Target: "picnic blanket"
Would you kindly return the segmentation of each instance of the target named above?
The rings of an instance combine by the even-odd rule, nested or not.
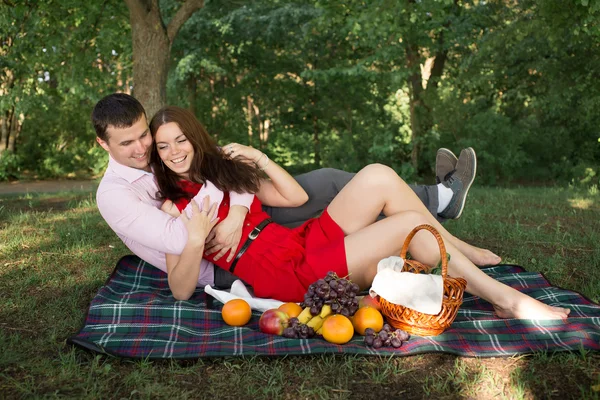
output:
[[[304,339],[290,339],[262,333],[258,329],[259,312],[254,312],[251,321],[245,327],[230,327],[223,322],[220,312],[222,304],[198,289],[189,301],[176,301],[171,294],[165,273],[134,256],[125,256],[120,260],[106,283],[92,300],[83,328],[75,335],[69,338],[68,342],[96,352],[131,358],[175,358],[179,359],[221,356],[248,356],[259,355],[280,356],[293,354],[344,353],[371,355],[409,355],[437,352],[476,357],[508,356],[539,351],[579,351],[583,349],[600,350],[600,306],[588,300],[579,293],[552,286],[540,273],[528,272],[516,265],[502,265],[483,269],[487,274],[498,280],[548,304],[567,307],[572,310],[568,320],[534,320],[500,319],[493,315],[492,306],[482,299],[466,294],[456,320],[448,330],[436,337],[424,337],[414,336],[399,349],[383,348],[375,350],[364,345],[363,337],[357,335],[346,345],[331,344],[320,338]]]

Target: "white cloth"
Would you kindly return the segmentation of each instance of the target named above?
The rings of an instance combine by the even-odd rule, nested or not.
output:
[[[278,300],[253,297],[248,291],[246,287],[241,280],[236,280],[232,285],[230,291],[217,290],[208,285],[204,287],[205,292],[224,304],[229,301],[235,299],[243,299],[248,303],[253,310],[257,310],[263,312],[269,309],[277,308],[284,303]]]
[[[374,297],[378,295],[391,303],[401,305],[426,314],[437,315],[441,310],[443,295],[443,280],[441,276],[429,274],[419,274],[408,272],[401,272],[404,265],[404,261],[401,257],[393,256],[382,260],[378,263],[377,270],[378,271],[373,281],[370,291],[370,295]]]

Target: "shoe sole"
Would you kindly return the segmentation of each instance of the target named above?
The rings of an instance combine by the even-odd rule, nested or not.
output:
[[[464,193],[463,201],[461,207],[458,212],[456,217],[453,219],[459,219],[461,216],[464,209],[464,207],[466,203],[466,199],[468,195],[468,192],[473,183],[476,176],[477,168],[477,159],[476,154],[473,148],[470,147],[466,149],[469,150],[473,153],[474,164],[473,167],[473,175]]]

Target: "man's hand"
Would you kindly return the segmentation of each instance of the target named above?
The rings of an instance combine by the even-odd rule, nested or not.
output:
[[[228,252],[230,253],[226,261],[230,262],[233,258],[240,242],[242,233],[242,229],[246,214],[248,213],[247,207],[235,205],[230,208],[228,215],[220,224],[214,227],[207,239],[205,250],[205,254],[209,255],[218,252],[214,258],[215,262]]]

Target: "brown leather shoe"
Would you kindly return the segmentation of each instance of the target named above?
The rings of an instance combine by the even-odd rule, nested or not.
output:
[[[453,195],[448,206],[438,215],[447,219],[457,219],[461,216],[466,200],[468,192],[475,178],[477,165],[477,161],[475,151],[470,147],[462,150],[459,156],[455,171],[446,179],[442,181],[443,185],[449,188],[453,191]]]
[[[444,148],[440,148],[437,152],[436,157],[436,183],[438,184],[442,182],[448,178],[451,173],[455,171],[458,160],[454,153],[448,149]]]

